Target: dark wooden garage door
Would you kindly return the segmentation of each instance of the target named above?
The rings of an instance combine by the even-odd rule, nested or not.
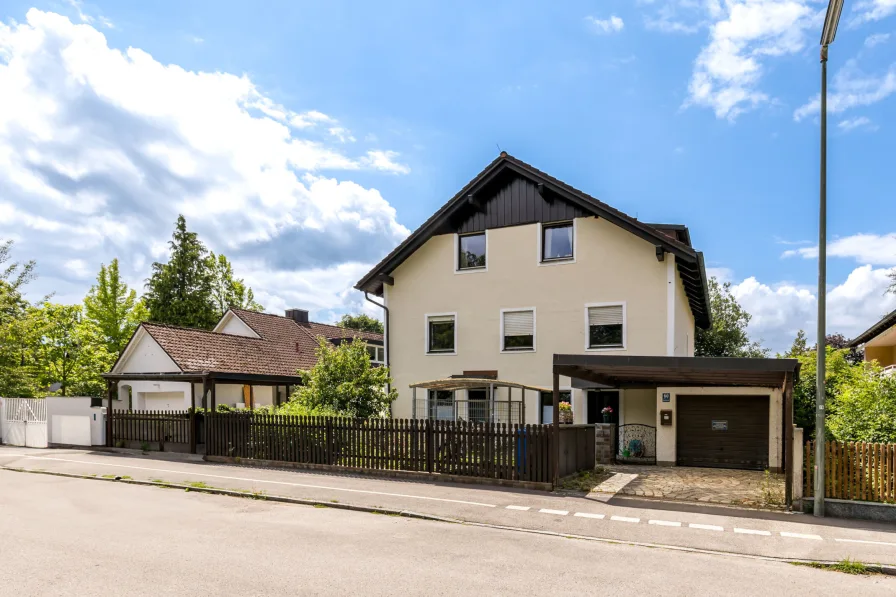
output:
[[[677,439],[677,464],[683,466],[695,466],[762,470],[768,467],[769,441],[769,396],[678,396],[676,417]]]

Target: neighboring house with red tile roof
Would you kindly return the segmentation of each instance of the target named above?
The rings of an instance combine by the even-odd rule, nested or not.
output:
[[[182,410],[192,406],[210,406],[222,404],[238,407],[278,404],[288,399],[292,386],[299,383],[298,371],[312,368],[317,360],[315,352],[320,336],[337,345],[343,341],[358,338],[366,341],[372,362],[379,364],[384,361],[383,335],[359,331],[309,321],[307,310],[291,309],[283,316],[231,308],[212,331],[146,322],[140,325],[106,378],[119,386],[113,408],[123,410]]]

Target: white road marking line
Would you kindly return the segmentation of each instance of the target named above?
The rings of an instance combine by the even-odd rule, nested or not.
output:
[[[606,515],[602,514],[598,514],[581,512],[577,512],[573,515],[576,517],[588,518],[593,519],[604,519]]]
[[[189,471],[184,471],[108,463],[26,455],[17,454],[15,455],[28,459],[34,459],[113,467],[123,469],[140,470],[193,476],[279,485],[354,493],[406,498],[494,508],[497,505],[469,501],[423,496],[412,495],[328,486],[297,483],[271,480],[219,475]]]
[[[772,535],[770,531],[750,529],[738,528],[734,528],[735,533],[744,534],[757,535],[768,536]]]
[[[838,538],[834,541],[841,542],[853,543],[866,544],[878,545],[889,546],[896,546],[896,543],[875,541],[866,540],[846,539],[840,539]]]
[[[639,523],[640,519],[638,518],[618,516],[611,516],[611,520],[615,521],[624,522],[635,523]]]
[[[538,511],[541,513],[564,516],[568,515],[568,511],[564,510],[559,510],[542,508]]]
[[[715,531],[724,531],[723,527],[715,525],[700,524],[694,523],[690,523],[688,526],[695,529]]]
[[[511,510],[526,511],[530,510],[530,507],[525,506],[509,505],[505,508]]]
[[[647,522],[652,525],[663,526],[676,527],[680,527],[682,523],[680,522],[669,521],[659,520],[654,520],[652,519]]]
[[[789,532],[780,532],[781,537],[783,537],[812,540],[822,540],[822,536],[811,534],[804,534]]]

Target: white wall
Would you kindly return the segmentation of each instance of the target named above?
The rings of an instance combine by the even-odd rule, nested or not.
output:
[[[180,372],[179,368],[160,346],[143,328],[138,328],[136,343],[128,348],[124,358],[114,368],[114,373],[143,373]]]
[[[260,336],[242,320],[228,312],[217,325],[214,329],[215,332],[251,337],[259,338]]]
[[[385,287],[385,298],[390,311],[390,362],[398,399],[393,406],[393,416],[400,418],[412,416],[410,383],[443,378],[469,370],[498,370],[499,378],[549,388],[552,382],[552,359],[554,353],[585,354],[585,305],[591,303],[626,302],[626,348],[609,350],[599,354],[667,355],[667,312],[669,301],[666,262],[657,262],[654,245],[602,219],[580,218],[576,220],[575,262],[545,266],[538,263],[538,225],[527,225],[488,230],[487,271],[456,274],[454,234],[434,236],[392,273],[395,285]],[[536,350],[532,352],[502,353],[500,349],[500,309],[536,307]],[[456,355],[427,355],[425,348],[426,314],[457,313],[457,338]],[[537,396],[531,391],[526,404],[527,422],[538,422]],[[584,394],[577,390],[573,398],[575,415],[580,422],[584,416]],[[570,381],[564,377],[560,384],[568,388]],[[497,399],[506,399],[506,392],[499,392]]]
[[[47,397],[46,401],[48,417],[48,442],[53,443],[66,443],[80,445],[105,445],[105,407],[91,407],[91,397]],[[66,438],[57,436],[61,424],[70,429],[81,424],[70,419],[85,419],[89,427],[86,443],[71,441],[71,435],[66,442]],[[69,419],[64,424],[55,419]]]
[[[660,387],[655,391],[656,413],[655,424],[657,428],[657,462],[663,464],[674,464],[677,460],[676,428],[677,422],[677,413],[676,404],[678,395],[694,395],[769,396],[769,469],[781,468],[783,448],[782,428],[783,420],[783,393],[781,389],[754,387]],[[659,410],[673,410],[672,426],[662,426]],[[663,393],[670,393],[670,402],[662,402]]]

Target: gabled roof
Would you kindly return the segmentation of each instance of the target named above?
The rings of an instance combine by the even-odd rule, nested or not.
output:
[[[322,336],[328,339],[357,337],[382,343],[382,335],[311,322],[303,324],[286,317],[231,308],[230,312],[258,334],[258,338],[199,329],[144,322],[137,330],[113,369],[124,359],[128,349],[140,333],[148,333],[184,373],[211,372],[277,376],[297,376],[298,370],[307,370],[316,364],[317,338]]]
[[[850,341],[848,347],[856,347],[862,344],[864,344],[896,325],[896,310],[894,310],[857,337]]]
[[[548,194],[572,205],[586,214],[602,218],[655,245],[658,251],[674,254],[697,326],[708,328],[710,324],[710,309],[703,255],[690,246],[688,230],[681,225],[660,225],[662,229],[642,222],[557,179],[502,151],[499,156],[388,255],[356,284],[356,289],[382,296],[384,283],[391,283],[391,273],[411,255],[433,236],[445,233],[455,215],[476,205],[476,194],[503,176],[521,177],[538,185],[539,192]],[[684,229],[684,235],[680,234],[679,228]]]

